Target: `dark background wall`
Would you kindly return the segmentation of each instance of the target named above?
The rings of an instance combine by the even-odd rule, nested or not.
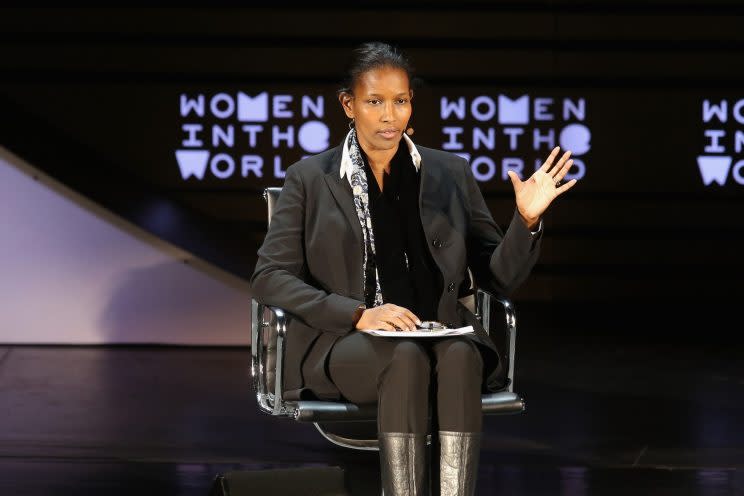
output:
[[[737,2],[553,2],[457,2],[344,4],[298,9],[269,4],[248,8],[225,7],[80,9],[20,8],[2,10],[0,42],[0,143],[41,169],[117,213],[214,264],[248,279],[265,229],[265,209],[259,194],[264,186],[281,184],[281,179],[183,181],[172,156],[183,136],[179,114],[179,94],[265,91],[324,94],[332,147],[343,137],[346,121],[333,97],[348,52],[361,41],[380,40],[396,43],[408,52],[423,83],[414,100],[415,141],[425,146],[443,148],[442,124],[436,120],[440,96],[499,95],[585,99],[593,146],[586,157],[587,173],[577,187],[556,202],[547,214],[543,256],[531,279],[514,296],[526,315],[539,314],[550,331],[639,336],[665,340],[678,335],[738,340],[744,244],[744,187],[729,177],[726,185],[703,185],[696,160],[707,144],[705,129],[726,129],[728,153],[741,160],[744,152],[734,152],[733,133],[744,128],[730,116],[727,123],[702,123],[702,100],[727,100],[730,108],[744,96],[744,8]],[[495,179],[481,185],[496,220],[505,225],[514,206],[510,184]],[[285,166],[300,157],[285,155]]]

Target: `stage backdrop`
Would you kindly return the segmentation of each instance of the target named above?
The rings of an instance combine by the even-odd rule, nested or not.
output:
[[[406,48],[417,70],[412,123],[416,143],[467,157],[496,221],[505,226],[515,206],[506,170],[529,175],[555,144],[574,151],[577,186],[553,205],[546,217],[543,252],[531,278],[513,296],[520,308],[548,312],[562,329],[628,333],[642,328],[642,335],[676,336],[683,332],[734,335],[744,269],[744,218],[741,214],[744,186],[744,65],[740,63],[744,37],[741,7],[700,1],[670,8],[664,0],[617,5],[563,0],[521,7],[495,2],[384,8],[342,6],[319,9],[171,9],[65,10],[65,23],[60,24],[54,10],[17,9],[5,11],[0,92],[0,145],[109,214],[180,250],[194,261],[248,283],[266,227],[263,187],[281,185],[287,167],[301,158],[340,144],[348,125],[335,94],[350,50],[361,41],[381,39]],[[249,301],[233,297],[235,315],[247,310]],[[24,208],[19,203],[1,215],[19,219]],[[14,284],[0,282],[3,293],[13,294]],[[391,22],[369,22],[383,14]]]

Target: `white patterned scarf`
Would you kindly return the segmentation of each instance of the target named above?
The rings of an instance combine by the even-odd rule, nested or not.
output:
[[[375,260],[376,257],[374,235],[369,205],[368,185],[364,162],[358,142],[355,129],[352,129],[349,135],[349,146],[348,150],[352,165],[351,181],[356,211],[362,230],[364,241],[364,261],[363,274],[365,298],[366,303],[375,307],[383,304],[379,275]]]

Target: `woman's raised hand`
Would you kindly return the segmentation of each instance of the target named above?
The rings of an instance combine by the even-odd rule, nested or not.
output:
[[[377,329],[393,331],[412,331],[417,330],[416,325],[421,323],[420,319],[407,308],[388,303],[376,307],[365,309],[361,317],[356,324],[356,329],[362,330],[367,329]]]
[[[573,179],[564,184],[560,183],[572,165],[574,160],[569,160],[570,151],[566,151],[554,165],[554,161],[560,151],[560,147],[555,147],[541,167],[525,181],[521,181],[515,171],[507,171],[514,188],[518,211],[528,226],[536,225],[540,218],[550,204],[555,198],[575,185],[577,181]]]

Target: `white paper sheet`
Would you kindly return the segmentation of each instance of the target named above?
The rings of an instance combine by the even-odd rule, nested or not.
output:
[[[418,337],[438,337],[462,335],[464,334],[473,333],[474,331],[472,326],[465,326],[467,327],[455,328],[449,328],[437,330],[398,331],[391,331],[376,329],[365,329],[364,331],[376,336],[405,338]]]

